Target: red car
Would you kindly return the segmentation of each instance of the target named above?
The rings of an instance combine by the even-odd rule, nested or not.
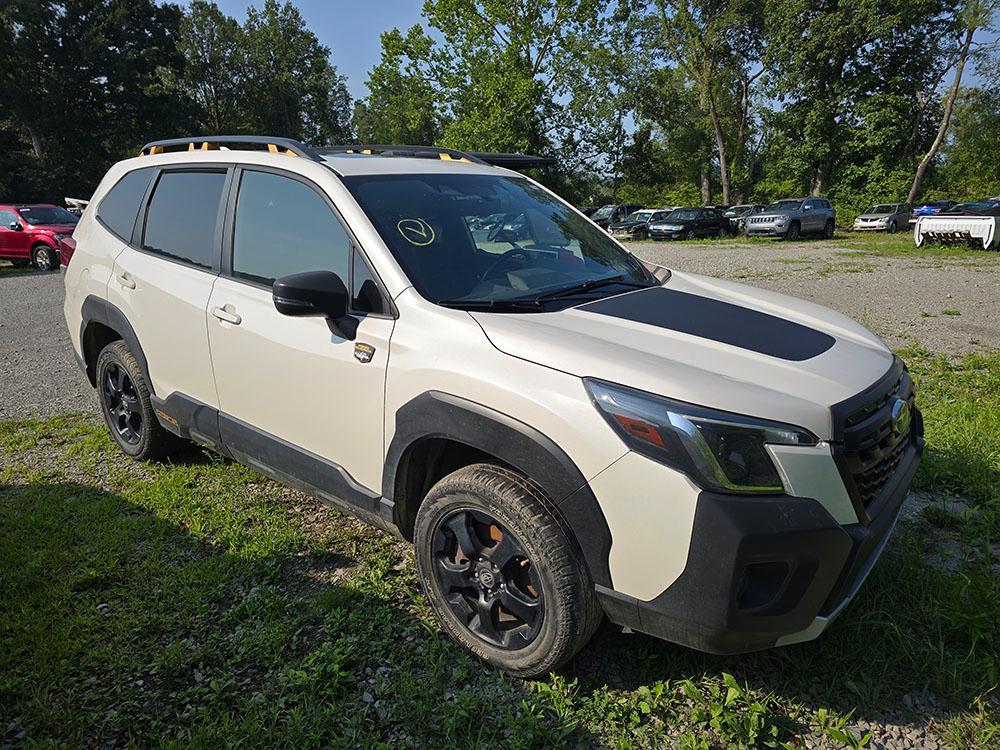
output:
[[[49,204],[16,205],[12,204],[0,204],[0,260],[10,260],[16,265],[26,265],[30,263],[40,270],[57,270],[60,265],[59,242],[71,235],[78,221],[78,217],[61,207]]]

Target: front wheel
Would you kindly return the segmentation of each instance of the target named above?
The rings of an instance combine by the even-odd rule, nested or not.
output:
[[[696,232],[692,229],[690,229],[685,232],[684,237],[685,240],[692,240],[696,238]]]
[[[48,271],[57,269],[59,266],[58,255],[54,249],[44,245],[37,245],[32,252],[32,264],[38,271]]]
[[[800,226],[798,222],[792,222],[787,231],[785,237],[788,240],[793,241],[798,239],[800,235]]]
[[[462,468],[441,480],[431,489],[418,511],[415,526],[415,551],[418,572],[432,609],[443,629],[465,649],[497,668],[523,679],[546,674],[567,661],[588,641],[600,622],[602,612],[595,596],[593,583],[580,552],[535,483],[510,470],[489,464],[477,464]]]
[[[889,224],[888,231],[888,233],[893,234],[897,232],[898,226],[897,228],[897,223],[894,221]]]

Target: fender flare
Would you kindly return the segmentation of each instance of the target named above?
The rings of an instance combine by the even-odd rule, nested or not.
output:
[[[597,500],[583,475],[572,460],[555,442],[533,427],[510,416],[473,401],[438,391],[428,391],[407,402],[395,413],[396,430],[387,451],[382,482],[382,496],[392,503],[402,486],[409,452],[423,440],[437,438],[452,440],[491,455],[520,471],[538,484],[556,506],[575,537],[593,578],[597,585],[611,586],[609,559],[611,544],[610,530]],[[395,518],[397,525],[402,523],[402,518]]]
[[[109,301],[90,295],[84,301],[82,308],[82,318],[80,330],[80,343],[87,375],[92,385],[96,386],[96,359],[92,362],[87,361],[85,348],[87,327],[92,323],[99,323],[116,332],[126,343],[142,369],[151,395],[156,395],[149,373],[148,363],[134,330],[123,312]]]

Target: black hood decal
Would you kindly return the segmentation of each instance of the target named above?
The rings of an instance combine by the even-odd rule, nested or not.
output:
[[[836,341],[832,336],[801,324],[742,306],[685,292],[659,287],[612,297],[583,305],[577,308],[582,311],[625,319],[721,342],[748,350],[791,361],[803,361],[819,355],[831,348]]]

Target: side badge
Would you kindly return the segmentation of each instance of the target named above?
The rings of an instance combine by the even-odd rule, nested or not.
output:
[[[354,349],[354,355],[357,360],[362,363],[367,363],[372,360],[375,352],[375,348],[369,344],[363,343],[356,343]]]

